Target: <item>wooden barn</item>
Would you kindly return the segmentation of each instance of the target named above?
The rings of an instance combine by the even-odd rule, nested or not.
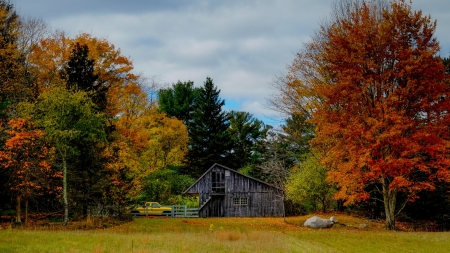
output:
[[[234,170],[218,164],[215,164],[210,168],[192,185],[183,194],[198,196],[200,201],[199,212],[199,217],[253,217],[284,216],[283,191],[262,181],[240,173]]]

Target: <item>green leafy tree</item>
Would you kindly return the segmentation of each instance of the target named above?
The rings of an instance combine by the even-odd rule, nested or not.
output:
[[[97,204],[101,201],[102,193],[101,180],[104,176],[103,170],[104,166],[101,154],[104,150],[104,147],[94,139],[88,141],[78,142],[75,145],[80,154],[72,159],[73,172],[70,179],[76,187],[72,187],[70,192],[72,196],[73,202],[78,204],[73,206],[73,211],[81,210],[84,216],[88,216],[88,206],[91,204]],[[107,105],[106,95],[108,88],[99,81],[99,75],[95,73],[95,60],[89,57],[89,48],[87,44],[76,42],[72,47],[68,61],[63,65],[63,69],[60,73],[62,79],[66,80],[66,89],[73,91],[85,91],[92,100],[98,111],[105,112]]]
[[[199,177],[203,173],[211,166],[215,163],[220,163],[226,166],[231,166],[230,152],[232,143],[232,139],[229,130],[229,121],[226,112],[221,110],[226,101],[220,99],[219,95],[220,91],[215,87],[212,79],[208,77],[200,91],[198,96],[194,104],[194,110],[192,114],[192,121],[188,129],[189,137],[188,145],[189,149],[187,155],[187,167],[189,170],[185,172],[194,177]]]
[[[104,117],[94,109],[94,105],[92,101],[84,91],[71,92],[61,87],[54,87],[41,94],[35,104],[24,104],[25,110],[32,114],[35,122],[45,131],[47,140],[56,150],[58,158],[62,160],[63,185],[64,224],[67,224],[69,211],[68,202],[68,163],[73,155],[75,155],[79,152],[76,143],[94,140],[105,140],[104,125]]]
[[[191,81],[183,82],[179,81],[175,84],[173,84],[171,88],[164,89],[160,89],[158,93],[159,103],[159,111],[166,113],[167,116],[171,117],[175,117],[180,120],[188,127],[192,119],[192,114],[194,110],[194,102],[199,93],[200,88],[193,88],[194,83]]]
[[[159,202],[165,204],[170,204],[170,199],[171,199],[178,195],[181,195],[185,189],[186,189],[195,182],[195,179],[187,175],[180,175],[175,171],[171,169],[163,169],[156,171],[146,178],[142,191],[142,195],[139,199],[142,201],[148,201],[150,200]]]
[[[303,162],[293,168],[292,172],[287,182],[286,193],[287,191],[287,198],[297,203],[310,203],[316,212],[317,211],[318,202],[322,208],[322,212],[326,212],[332,201],[333,196],[336,191],[333,185],[332,185],[326,181],[327,173],[326,169],[320,164],[315,156],[310,153]]]

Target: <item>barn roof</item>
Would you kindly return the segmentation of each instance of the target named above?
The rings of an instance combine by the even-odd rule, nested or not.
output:
[[[218,166],[231,171],[242,176],[258,182],[264,184],[268,186],[276,189],[280,191],[284,191],[283,190],[279,188],[267,183],[263,181],[247,175],[241,173],[236,170],[232,169],[217,163],[215,163],[200,177],[190,186],[183,192],[183,194],[187,194],[188,191],[195,185],[211,170],[216,166]]]

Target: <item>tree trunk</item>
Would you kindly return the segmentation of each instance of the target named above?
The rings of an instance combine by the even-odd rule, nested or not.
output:
[[[324,213],[328,212],[327,211],[326,199],[325,198],[321,200],[322,204],[322,212]]]
[[[68,207],[67,188],[67,170],[66,159],[67,158],[63,157],[63,196],[64,214],[64,226],[67,225],[68,221]]]
[[[389,180],[386,178],[382,178],[383,194],[384,205],[385,209],[386,223],[386,227],[390,230],[394,230],[396,229],[395,224],[395,214],[396,202],[397,192],[398,191],[389,189]]]
[[[25,203],[25,220],[24,222],[25,226],[28,226],[28,198],[26,198]]]
[[[16,223],[21,223],[21,197],[22,196],[18,195],[16,197]]]

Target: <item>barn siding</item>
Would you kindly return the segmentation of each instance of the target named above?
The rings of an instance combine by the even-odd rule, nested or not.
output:
[[[255,217],[278,216],[283,216],[283,199],[281,190],[262,182],[244,175],[220,165],[216,164],[191,186],[185,193],[188,194],[198,194],[201,208],[198,214],[202,217]],[[211,193],[212,179],[212,172],[217,173],[230,174],[224,177],[225,183],[225,192],[218,194]],[[235,205],[234,198],[244,198],[248,199],[247,205]],[[209,199],[209,201],[203,206],[201,205]]]

